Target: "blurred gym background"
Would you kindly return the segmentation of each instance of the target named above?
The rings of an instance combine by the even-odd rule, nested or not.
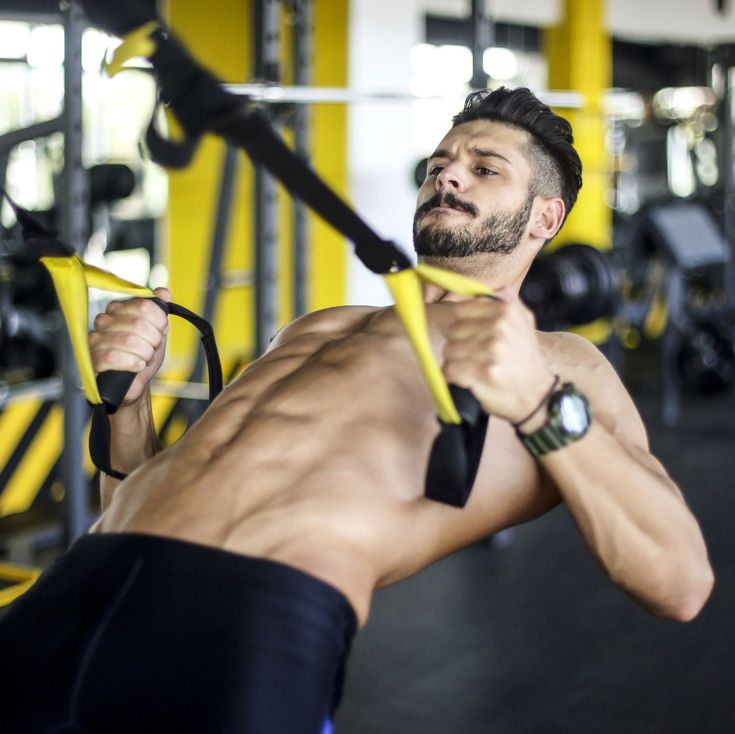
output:
[[[377,594],[372,620],[358,639],[337,730],[348,734],[578,732],[732,732],[735,724],[728,691],[732,689],[733,514],[735,339],[733,108],[735,9],[729,0],[214,0],[161,2],[172,26],[204,63],[238,92],[259,99],[288,142],[382,234],[409,249],[416,189],[426,160],[471,89],[527,85],[572,122],[585,171],[581,196],[562,233],[531,270],[522,292],[543,330],[574,330],[598,344],[624,379],[646,420],[654,450],[669,468],[703,525],[718,578],[716,594],[699,619],[685,627],[650,620],[605,580],[588,556],[563,509],[443,561],[404,585]],[[303,312],[344,303],[390,304],[382,283],[352,259],[343,240],[236,151],[207,138],[189,169],[169,174],[148,161],[142,139],[156,101],[150,70],[142,59],[111,80],[101,72],[101,62],[120,41],[89,27],[74,1],[0,0],[0,187],[73,246],[85,260],[140,283],[169,286],[178,302],[213,321],[227,375],[233,376],[264,349],[275,330]],[[25,252],[12,210],[0,208],[0,606],[10,603],[62,549],[84,532],[97,514],[96,478],[86,450],[88,416],[46,271]],[[173,443],[206,406],[205,371],[195,332],[175,323],[163,372],[155,384],[154,413],[164,444]],[[108,293],[91,293],[90,318],[104,307]]]

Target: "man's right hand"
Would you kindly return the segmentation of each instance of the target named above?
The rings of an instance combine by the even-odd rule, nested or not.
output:
[[[130,406],[139,401],[163,362],[169,325],[167,316],[158,305],[145,298],[135,298],[126,300],[112,301],[107,305],[105,312],[97,315],[94,322],[94,330],[88,335],[93,366],[96,373],[112,370],[135,372],[137,375],[123,401],[123,406]],[[154,294],[163,301],[171,302],[171,294],[166,288],[157,288]]]

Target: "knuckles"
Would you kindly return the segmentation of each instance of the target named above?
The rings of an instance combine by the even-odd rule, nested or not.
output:
[[[135,299],[135,305],[138,312],[142,315],[141,320],[144,318],[156,324],[166,323],[166,315],[160,307],[150,299]]]
[[[141,331],[145,327],[146,323],[146,319],[141,316],[132,316],[130,323],[130,327],[137,331]]]
[[[167,317],[163,310],[149,298],[133,298],[131,299],[115,300],[108,302],[104,313],[108,316],[120,315],[124,314],[133,321],[136,327],[142,327],[146,322],[150,322],[162,329],[167,324]]]
[[[456,304],[455,320],[447,331],[443,354],[445,360],[443,370],[448,381],[463,387],[481,390],[485,396],[492,394],[499,405],[503,405],[516,393],[517,384],[538,361],[540,356],[535,329],[536,320],[532,311],[516,297],[508,300],[480,299]]]
[[[110,317],[107,313],[99,313],[94,319],[94,325],[95,329],[99,329],[103,328],[105,324],[109,321]]]
[[[134,348],[138,347],[140,344],[140,338],[134,333],[131,332],[127,333],[122,333],[120,337],[122,344],[127,347]]]
[[[116,350],[106,349],[100,349],[95,352],[93,356],[93,361],[95,368],[99,371],[103,371],[109,369],[122,369],[130,366],[132,361],[132,357]]]
[[[119,330],[130,331],[133,335],[145,333],[151,335],[151,328],[156,328],[163,336],[167,330],[167,317],[159,307],[145,299],[138,298],[125,301],[112,301],[107,304],[105,312],[97,314],[93,320],[94,332],[109,332]],[[126,345],[131,343],[123,340]]]

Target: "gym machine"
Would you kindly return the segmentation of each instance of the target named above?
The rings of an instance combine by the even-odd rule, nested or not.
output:
[[[735,382],[735,359],[732,298],[728,282],[728,271],[731,259],[730,249],[712,214],[699,202],[684,200],[675,200],[645,208],[636,216],[629,244],[633,261],[629,273],[638,274],[637,283],[644,283],[656,260],[664,265],[666,276],[661,281],[660,297],[665,308],[666,320],[661,339],[660,362],[661,388],[661,418],[665,425],[674,426],[680,417],[682,392],[687,391],[698,393],[719,392],[731,388]]]

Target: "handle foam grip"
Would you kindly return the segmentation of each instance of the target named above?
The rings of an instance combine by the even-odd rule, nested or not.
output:
[[[449,384],[450,393],[462,420],[461,425],[443,424],[431,448],[425,481],[425,496],[429,499],[459,508],[464,507],[469,498],[476,476],[483,450],[488,423],[488,415],[484,412],[480,403],[470,390]]]
[[[449,389],[454,403],[464,423],[474,426],[483,415],[483,410],[479,401],[469,389],[450,384]]]
[[[97,378],[97,384],[100,395],[106,407],[108,415],[115,413],[120,406],[131,385],[135,378],[137,373],[125,371],[109,370],[99,374]]]

